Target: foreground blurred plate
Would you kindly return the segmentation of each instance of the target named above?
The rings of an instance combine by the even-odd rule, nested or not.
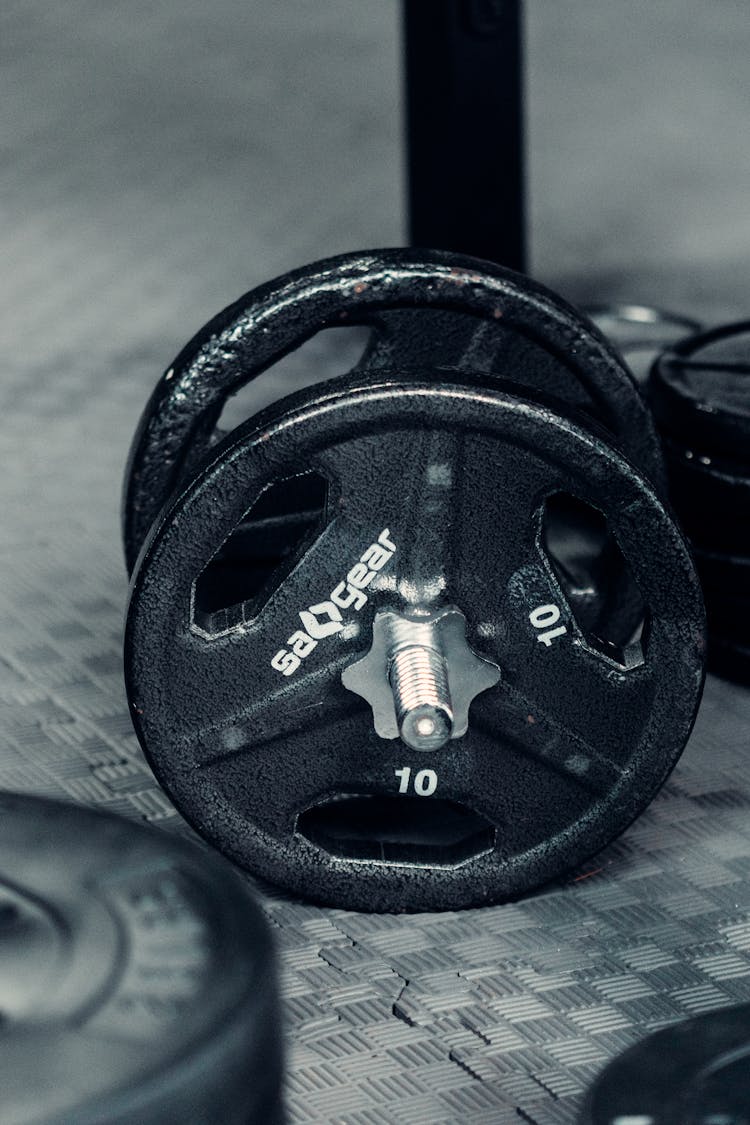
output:
[[[277,996],[270,939],[260,911],[228,865],[192,845],[110,815],[40,799],[6,794],[0,798],[0,1118],[7,1125],[36,1122],[238,1123],[278,1121],[281,1066]]]
[[[750,1120],[750,1005],[742,1005],[688,1020],[658,1032],[631,1048],[609,1065],[598,1078],[589,1095],[580,1125],[747,1125]]]

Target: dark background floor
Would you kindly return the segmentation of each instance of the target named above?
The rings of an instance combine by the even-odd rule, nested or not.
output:
[[[177,828],[177,819],[143,765],[130,726],[121,682],[120,647],[126,580],[117,536],[120,476],[136,419],[159,373],[202,322],[243,291],[293,266],[343,250],[400,243],[404,237],[397,4],[337,0],[134,2],[7,0],[0,13],[0,453],[0,786],[66,796]],[[364,1125],[531,1121],[543,1125],[573,1121],[582,1091],[606,1059],[649,1030],[690,1014],[750,998],[750,772],[747,768],[749,693],[712,678],[692,743],[662,797],[596,865],[599,874],[514,905],[442,916],[374,917],[316,908],[264,890],[265,909],[278,934],[284,973],[290,1119]],[[529,0],[527,14],[532,271],[573,300],[633,299],[672,307],[708,322],[746,316],[750,308],[749,10],[745,1]]]

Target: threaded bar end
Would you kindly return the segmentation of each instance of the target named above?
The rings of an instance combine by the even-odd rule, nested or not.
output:
[[[453,717],[448,684],[447,665],[442,655],[434,648],[421,645],[408,645],[396,650],[389,669],[389,681],[393,692],[397,719],[402,739],[415,750],[436,750],[451,738]]]

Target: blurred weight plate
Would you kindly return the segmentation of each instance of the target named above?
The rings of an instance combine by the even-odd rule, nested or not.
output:
[[[589,306],[583,310],[604,335],[610,340],[626,360],[629,367],[639,383],[645,383],[652,364],[657,355],[666,348],[700,331],[699,323],[686,317],[653,307],[627,303],[615,303]]]
[[[704,587],[704,591],[709,629],[727,638],[732,637],[746,639],[750,636],[750,592],[745,596],[734,594],[725,590],[708,587]]]
[[[688,1020],[652,1035],[625,1052],[605,1069],[590,1092],[581,1117],[581,1125],[750,1125],[750,1005],[742,1005]]]
[[[693,554],[703,589],[709,630],[708,658],[710,670],[722,676],[743,683],[750,682],[750,647],[747,643],[750,621],[750,557],[705,551],[694,546]]]
[[[5,794],[0,795],[0,1020],[3,1050],[0,1056],[0,1120],[6,1125],[45,1123],[85,1125],[136,1122],[140,1125],[280,1122],[281,1059],[277,997],[269,933],[259,910],[228,865],[195,846],[109,815],[28,796]]]
[[[658,424],[682,446],[697,455],[713,453],[731,460],[735,457],[746,463],[750,446],[750,321],[720,327],[687,340],[664,352],[652,369],[649,385],[650,396]]]
[[[750,596],[750,556],[705,550],[693,545],[693,554],[696,566],[704,591],[720,591],[733,596]]]
[[[708,650],[708,660],[710,671],[726,679],[739,683],[745,684],[750,683],[750,646],[740,642],[730,636],[723,635],[714,624],[709,635]]]
[[[663,444],[670,488],[670,498],[683,529],[694,543],[712,549],[724,550],[732,553],[746,551],[750,554],[750,464],[737,465],[705,455],[697,456],[690,450],[685,450],[665,436]]]

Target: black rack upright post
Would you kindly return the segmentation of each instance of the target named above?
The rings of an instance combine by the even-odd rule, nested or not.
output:
[[[404,0],[408,198],[410,244],[466,252],[521,270],[525,269],[525,208],[524,189],[521,0]]]

